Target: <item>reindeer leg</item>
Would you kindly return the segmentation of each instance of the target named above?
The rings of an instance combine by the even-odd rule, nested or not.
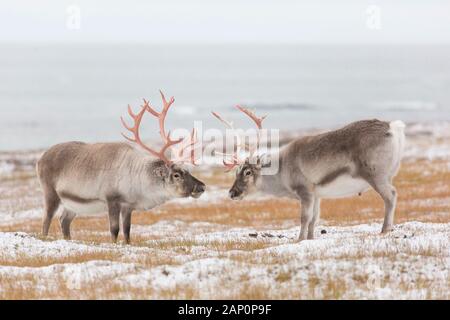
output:
[[[60,199],[56,192],[53,188],[47,187],[46,189],[44,186],[44,214],[42,232],[43,236],[47,236],[52,219],[59,206],[60,202]]]
[[[312,199],[302,199],[301,202],[301,228],[299,237],[298,241],[306,240],[307,238],[308,231],[309,225],[313,217],[313,203]]]
[[[69,240],[71,239],[70,228],[71,223],[74,218],[75,218],[76,214],[66,209],[65,208],[60,218],[59,219],[61,228],[64,238],[64,239]]]
[[[374,190],[380,195],[384,202],[385,208],[385,214],[384,221],[381,233],[386,233],[392,230],[393,226],[394,216],[396,205],[397,197],[397,193],[395,188],[390,181],[382,181],[378,182],[374,181],[370,183]]]
[[[125,242],[127,244],[131,243],[130,242],[130,235],[131,223],[131,219],[133,208],[129,207],[124,207],[121,212],[122,218],[122,226]]]
[[[113,243],[116,243],[120,227],[120,214],[121,206],[119,202],[115,201],[109,201],[107,202],[108,206],[109,220],[110,227],[111,239]]]
[[[310,223],[313,217],[313,212],[314,198],[312,194],[308,190],[306,186],[300,185],[293,188],[297,194],[301,202],[301,228],[299,237],[298,241],[301,241],[307,239],[308,229]]]
[[[307,239],[314,239],[314,230],[317,222],[318,222],[320,215],[320,198],[314,197],[313,202],[314,200],[313,209],[313,216],[309,224],[308,228],[308,232]]]

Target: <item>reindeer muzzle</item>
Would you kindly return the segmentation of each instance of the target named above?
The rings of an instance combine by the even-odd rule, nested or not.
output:
[[[234,200],[241,200],[243,197],[243,192],[240,190],[236,188],[232,188],[231,190],[230,188],[229,194],[230,198]]]
[[[206,189],[206,188],[205,184],[201,183],[195,185],[192,192],[191,191],[191,196],[194,198],[198,198],[203,194]]]

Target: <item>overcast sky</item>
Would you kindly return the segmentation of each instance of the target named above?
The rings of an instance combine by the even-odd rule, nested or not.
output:
[[[213,1],[209,0],[119,1],[104,0],[90,1],[75,0],[71,1],[61,0],[0,0],[0,42],[105,42],[186,43],[271,43],[370,44],[409,43],[418,44],[439,43],[450,43],[450,0],[393,0],[379,1],[351,0],[295,1],[235,0]],[[80,20],[76,17],[79,8]]]

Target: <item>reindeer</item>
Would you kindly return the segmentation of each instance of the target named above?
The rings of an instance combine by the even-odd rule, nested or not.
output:
[[[270,156],[256,155],[254,151],[245,158],[239,158],[239,153],[225,154],[223,162],[229,171],[238,166],[235,180],[229,192],[230,198],[236,200],[256,191],[261,191],[278,196],[290,197],[301,201],[301,226],[299,241],[314,238],[314,229],[320,215],[320,202],[322,198],[335,198],[359,195],[372,187],[384,201],[385,215],[381,233],[389,232],[393,227],[394,213],[396,205],[397,193],[391,181],[399,170],[405,139],[403,122],[398,120],[391,122],[380,121],[375,119],[354,122],[340,129],[313,136],[299,138],[292,141]],[[251,110],[238,106],[236,107],[253,121],[260,132],[265,117],[258,118]],[[278,161],[278,172],[272,176],[262,174],[265,168],[270,166],[273,161]],[[235,129],[217,113],[212,114],[231,129]],[[231,161],[225,162],[226,157],[231,157]],[[244,145],[246,152],[251,150]]]
[[[196,163],[192,153],[188,153],[189,158],[182,154],[187,147],[195,145],[194,130],[189,142],[181,151],[180,163],[175,163],[166,156],[167,150],[187,139],[172,140],[165,130],[165,119],[168,111],[174,100],[173,96],[168,102],[160,90],[163,106],[161,113],[156,112],[145,99],[139,113],[135,114],[128,104],[128,112],[134,122],[134,126],[130,128],[121,117],[122,125],[135,136],[130,138],[122,134],[127,140],[131,141],[134,145],[125,142],[88,144],[81,142],[69,142],[56,145],[44,153],[37,163],[37,173],[44,195],[44,214],[42,234],[47,237],[52,219],[59,206],[64,207],[59,220],[64,239],[71,239],[70,228],[71,222],[77,214],[108,212],[111,238],[115,244],[118,238],[120,214],[122,218],[122,226],[125,242],[130,243],[131,217],[133,210],[145,210],[150,209],[176,197],[189,197],[198,198],[205,190],[205,184],[194,177],[180,164],[184,162]],[[139,131],[142,119],[147,112],[158,119],[163,146],[158,152],[142,142]]]

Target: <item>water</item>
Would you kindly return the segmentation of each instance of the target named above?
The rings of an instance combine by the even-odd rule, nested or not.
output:
[[[259,113],[269,114],[265,126],[284,130],[315,127],[332,127],[363,118],[401,119],[405,121],[421,121],[450,120],[450,46],[200,46],[88,45],[82,46],[32,45],[0,45],[0,150],[13,150],[43,148],[59,142],[72,140],[93,141],[108,141],[121,140],[119,116],[125,114],[128,102],[137,109],[142,97],[148,98],[157,109],[161,106],[158,89],[162,88],[167,95],[175,95],[176,101],[168,121],[170,127],[192,127],[194,120],[203,120],[206,127],[217,126],[217,121],[210,116],[210,110],[215,110],[236,121],[238,126],[247,127],[251,124],[232,108],[237,102],[257,109]],[[147,121],[143,134],[150,139],[157,136],[155,122]]]

